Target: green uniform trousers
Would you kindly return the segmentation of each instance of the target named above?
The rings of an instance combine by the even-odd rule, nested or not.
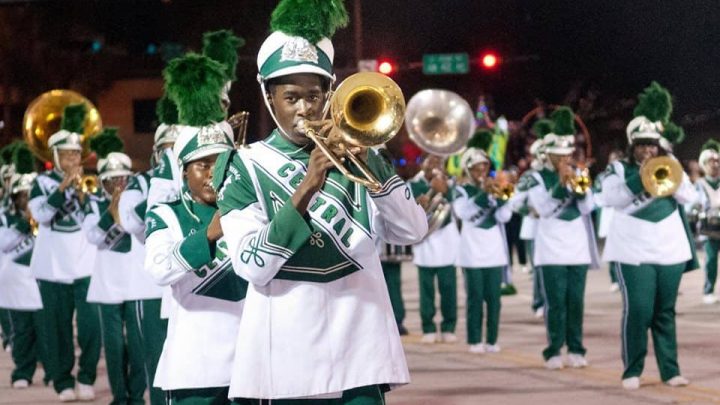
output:
[[[248,399],[234,399],[232,405],[385,405],[384,393],[390,390],[387,385],[372,385],[350,389],[343,392],[342,398],[332,399],[282,399],[270,400]]]
[[[720,240],[716,239],[707,239],[704,244],[704,249],[706,254],[705,269],[705,273],[704,294],[713,294],[717,278],[718,262],[718,250],[720,250]]]
[[[665,266],[645,264],[636,266],[620,263],[616,270],[623,297],[623,315],[621,323],[622,355],[624,366],[623,379],[640,376],[643,370],[645,357],[647,353],[648,329],[651,330],[656,358],[662,380],[666,381],[680,374],[677,358],[677,345],[675,319],[675,306],[680,282],[686,263]]]
[[[135,311],[136,307],[136,301],[127,301],[120,304],[98,304],[100,309],[102,336],[109,383],[113,398],[111,405],[144,404],[144,393],[146,386],[146,379],[143,348],[140,336],[140,326],[137,322]]]
[[[153,386],[156,370],[162,351],[167,332],[168,320],[160,318],[161,303],[161,299],[150,299],[146,300],[136,301],[136,313],[137,321],[140,326],[142,345],[144,350],[145,366],[147,378],[147,385],[149,388],[151,405],[162,405],[166,403],[166,394],[162,389]]]
[[[2,309],[0,312],[0,333],[2,340],[2,349],[4,350],[7,346],[11,345],[12,335],[12,328],[10,324],[9,315],[8,310]]]
[[[483,304],[487,307],[486,333],[486,343],[493,345],[497,342],[501,305],[501,287],[503,267],[494,267],[490,268],[463,268],[467,299],[467,340],[468,344],[482,343]]]
[[[9,321],[12,339],[12,357],[15,367],[11,375],[12,381],[23,380],[31,382],[34,374],[36,370],[38,361],[43,361],[45,354],[44,347],[39,340],[39,335],[38,331],[42,327],[40,315],[40,310],[3,310],[3,312],[7,312]]]
[[[73,316],[76,311],[77,332],[78,344],[81,350],[78,363],[79,369],[77,376],[77,381],[83,384],[92,385],[95,381],[101,346],[101,334],[99,316],[99,310],[96,304],[87,303],[86,298],[90,277],[75,280],[71,285],[39,280],[40,291],[44,309],[42,313],[44,337],[47,341],[47,358],[46,363],[51,373],[54,388],[58,393],[65,389],[74,387],[75,379],[71,373],[75,362],[75,347],[73,341]]]
[[[569,353],[584,355],[586,350],[582,343],[583,333],[584,295],[588,265],[582,265],[547,265],[537,267],[545,304],[545,318],[548,346],[543,352],[543,356],[546,360],[552,357],[560,355],[562,347],[567,343]]]
[[[231,403],[230,399],[228,399],[229,391],[229,387],[213,387],[211,388],[185,389],[166,391],[166,404],[171,405],[227,405]]]
[[[405,309],[402,296],[401,283],[401,263],[393,262],[381,262],[384,276],[386,283],[392,308],[397,325],[402,325],[405,317]]]
[[[418,266],[419,272],[420,298],[420,313],[422,324],[422,329],[424,334],[433,333],[437,331],[437,327],[433,319],[436,313],[435,302],[435,276],[438,280],[438,288],[440,296],[440,302],[442,318],[441,327],[442,332],[454,333],[457,320],[457,290],[456,269],[454,266],[436,267],[428,267]]]
[[[532,281],[533,293],[531,307],[532,310],[535,311],[544,306],[544,302],[542,292],[540,288],[539,272],[535,270],[535,267],[533,263],[534,247],[534,240],[526,240],[526,249],[528,252],[529,261],[532,271]]]

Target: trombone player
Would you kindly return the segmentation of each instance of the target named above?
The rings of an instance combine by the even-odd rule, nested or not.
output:
[[[617,263],[615,269],[624,303],[621,327],[623,371],[622,384],[625,389],[638,389],[646,355],[648,328],[652,332],[655,354],[662,381],[669,386],[685,386],[689,381],[681,375],[677,359],[677,344],[675,324],[675,306],[680,282],[683,272],[697,267],[691,234],[680,205],[694,201],[696,197],[695,189],[677,161],[669,155],[672,144],[681,142],[684,135],[681,129],[669,121],[672,108],[670,94],[654,81],[640,96],[634,112],[635,117],[626,128],[629,145],[628,159],[617,161],[609,166],[601,181],[602,202],[615,209],[604,252],[604,260]]]
[[[240,325],[229,394],[236,404],[256,404],[263,399],[301,400],[305,403],[355,403],[382,404],[389,386],[409,383],[409,374],[375,246],[377,237],[394,244],[409,245],[424,237],[427,227],[422,209],[417,205],[405,183],[396,174],[391,164],[371,149],[353,148],[379,183],[377,188],[350,181],[311,138],[326,138],[344,123],[352,127],[357,118],[352,111],[340,122],[321,121],[326,103],[340,100],[328,96],[334,77],[332,66],[334,52],[330,36],[347,22],[347,13],[340,0],[317,1],[317,8],[298,10],[297,2],[282,0],[273,13],[271,24],[274,32],[262,43],[257,59],[260,85],[268,110],[278,127],[265,139],[243,148],[223,153],[218,158],[212,180],[217,191],[220,221],[235,272],[250,282]],[[387,99],[387,110],[369,111],[385,122],[392,117],[400,127],[402,117],[388,115],[401,101]],[[389,90],[367,90],[381,98]],[[315,22],[300,27],[296,22],[301,18]],[[347,163],[340,169],[356,171],[357,167]],[[339,92],[352,77],[338,87]]]

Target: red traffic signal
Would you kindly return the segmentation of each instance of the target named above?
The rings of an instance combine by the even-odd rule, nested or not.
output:
[[[497,67],[500,63],[500,57],[496,53],[492,52],[487,52],[482,55],[480,59],[481,65],[484,69],[493,69]]]
[[[378,67],[378,71],[384,75],[388,75],[392,74],[395,70],[395,66],[389,61],[379,61]]]

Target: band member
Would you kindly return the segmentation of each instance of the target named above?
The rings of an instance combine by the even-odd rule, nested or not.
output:
[[[8,315],[12,340],[12,357],[15,367],[11,374],[12,387],[18,389],[26,388],[31,384],[38,360],[42,360],[45,355],[39,332],[42,327],[40,316],[42,302],[37,284],[29,269],[30,260],[34,243],[33,227],[27,206],[31,187],[36,175],[34,171],[34,160],[29,149],[24,145],[14,149],[14,163],[17,173],[13,175],[7,190],[11,202],[6,213],[0,213],[0,251],[3,255],[0,259],[0,310]]]
[[[617,262],[616,271],[624,303],[621,330],[624,369],[622,385],[627,389],[639,389],[647,348],[648,328],[652,331],[655,353],[662,381],[671,386],[685,386],[689,381],[681,375],[677,360],[677,347],[675,323],[675,305],[680,281],[684,271],[696,267],[690,233],[679,205],[694,201],[697,193],[684,172],[681,183],[674,194],[664,197],[654,197],[644,189],[640,168],[654,157],[667,154],[672,144],[680,142],[684,135],[681,129],[669,121],[672,106],[669,93],[654,81],[639,97],[634,118],[627,127],[629,146],[628,160],[614,162],[608,169],[602,181],[602,201],[615,209],[604,253],[604,260]]]
[[[452,211],[437,229],[430,233],[419,243],[413,246],[413,262],[418,268],[420,291],[420,311],[423,335],[421,342],[426,343],[444,342],[453,343],[457,341],[455,333],[457,318],[457,288],[456,275],[457,247],[460,240],[459,232]],[[435,155],[427,155],[421,165],[421,170],[409,183],[410,189],[420,205],[426,209],[430,204],[432,197],[438,194],[442,195],[448,203],[452,203],[454,192],[451,181],[447,177],[443,168],[445,159]],[[441,333],[439,337],[434,317],[436,313],[435,300],[435,281],[436,277],[440,296],[440,308],[442,319],[440,326]]]
[[[88,302],[97,303],[100,310],[103,343],[109,383],[114,403],[142,403],[146,386],[146,376],[140,328],[136,314],[136,300],[155,294],[157,288],[143,269],[144,250],[141,243],[132,235],[126,232],[119,223],[118,207],[121,194],[132,174],[130,158],[122,152],[123,144],[116,134],[116,128],[105,128],[102,133],[91,140],[91,147],[98,155],[97,169],[100,185],[96,194],[88,195],[85,205],[86,216],[82,226],[89,242],[98,248],[87,298]]]
[[[222,226],[235,271],[250,283],[239,331],[230,394],[236,404],[256,404],[265,398],[281,404],[298,398],[302,404],[353,403],[381,404],[388,386],[408,383],[409,376],[374,240],[403,245],[415,243],[426,231],[426,220],[403,181],[395,174],[392,164],[370,149],[352,148],[383,186],[371,192],[366,187],[349,181],[305,134],[309,125],[322,138],[337,130],[322,118],[332,80],[333,47],[329,37],[348,20],[343,4],[335,0],[317,2],[317,8],[293,9],[295,2],[283,0],[272,14],[273,33],[265,40],[258,54],[261,87],[271,115],[278,127],[264,140],[220,156],[212,181],[217,189]]]
[[[176,158],[173,154],[173,147],[179,132],[178,125],[178,114],[177,105],[165,95],[157,103],[156,111],[160,124],[156,130],[154,137],[154,141],[152,165],[154,168],[148,193],[147,206],[148,210],[160,203],[174,201],[179,198],[182,185],[182,177],[179,171]]]
[[[81,156],[81,137],[86,110],[84,103],[66,107],[63,116],[61,130],[49,137],[48,144],[54,155],[54,168],[39,175],[34,182],[30,197],[29,207],[33,218],[40,224],[30,268],[38,281],[43,303],[43,323],[46,327],[48,356],[46,362],[52,376],[53,387],[61,401],[92,400],[95,395],[93,387],[101,344],[100,327],[97,306],[86,301],[96,250],[87,240],[81,228],[85,216],[82,206],[84,196],[79,183],[82,175]],[[75,379],[71,373],[75,362],[75,346],[73,342],[73,316],[76,312],[78,342],[81,351],[77,376],[77,392],[75,392]]]
[[[13,153],[17,143],[13,142],[0,149],[0,216],[10,208],[11,203],[9,187],[11,178],[14,173],[14,165],[12,161]],[[11,352],[11,345],[12,329],[8,311],[0,310],[0,336],[2,340],[2,349],[7,352]]]
[[[705,212],[708,218],[713,215],[718,216],[720,213],[720,143],[711,138],[703,147],[699,159],[699,163],[705,174],[705,176],[697,180],[695,184],[698,191],[698,201],[701,212]],[[705,277],[703,302],[706,304],[713,304],[717,302],[718,298],[714,293],[717,276],[718,258],[718,250],[720,250],[720,231],[713,235],[708,232],[703,232],[707,235],[704,243],[704,247],[706,256],[705,265]],[[712,209],[717,209],[714,211],[708,211]]]
[[[492,141],[492,134],[488,131],[478,131],[468,143],[468,148],[462,156],[461,163],[469,182],[457,188],[453,209],[462,221],[461,239],[459,244],[457,264],[463,268],[467,293],[467,340],[470,353],[495,353],[500,351],[500,347],[497,343],[501,304],[501,291],[502,273],[509,264],[509,252],[503,226],[513,213],[503,199],[496,196],[500,186],[489,177],[491,163],[487,151]],[[484,345],[482,338],[483,308],[486,304],[486,339]]]
[[[530,203],[540,216],[535,239],[534,264],[538,272],[545,304],[545,317],[548,345],[543,354],[547,369],[560,369],[564,367],[560,351],[565,344],[568,348],[567,364],[575,369],[587,366],[586,351],[583,342],[584,293],[588,266],[596,263],[597,255],[592,224],[588,216],[594,207],[591,190],[574,185],[577,174],[571,163],[571,156],[575,149],[574,143],[575,129],[573,111],[566,107],[561,107],[552,113],[553,130],[542,138],[550,165],[533,174],[527,189]]]
[[[185,185],[180,197],[177,201],[157,205],[148,212],[146,219],[147,230],[145,268],[159,285],[171,285],[173,298],[166,339],[155,375],[154,385],[166,391],[168,400],[174,404],[212,403],[217,404],[229,403],[228,392],[239,325],[247,283],[234,274],[229,257],[231,253],[219,223],[215,192],[211,186],[213,168],[219,153],[233,149],[232,130],[225,120],[225,115],[221,103],[221,92],[225,83],[223,72],[225,66],[207,57],[195,54],[189,54],[170,62],[164,72],[168,94],[178,107],[179,117],[179,134],[174,146],[174,153],[180,163]]]

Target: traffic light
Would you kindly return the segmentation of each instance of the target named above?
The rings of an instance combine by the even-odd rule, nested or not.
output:
[[[497,68],[501,61],[500,57],[497,53],[493,52],[486,52],[481,55],[480,62],[482,68],[487,70],[491,70]]]
[[[393,63],[387,60],[380,60],[378,64],[378,71],[383,74],[385,75],[389,75],[393,73],[396,69]]]

